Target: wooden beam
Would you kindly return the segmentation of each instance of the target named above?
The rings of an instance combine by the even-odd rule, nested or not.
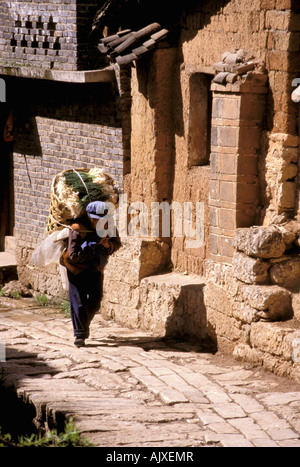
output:
[[[163,39],[168,36],[169,30],[165,29],[163,29],[158,32],[152,35],[151,36],[152,39],[157,42]]]
[[[132,50],[132,53],[136,55],[138,57],[144,54],[145,53],[149,52],[149,49],[147,48],[143,45],[139,47]]]
[[[119,55],[121,54],[138,40],[136,38],[133,32],[128,39],[127,39],[114,49],[114,52]]]
[[[131,32],[121,37],[120,37],[109,43],[107,45],[109,49],[113,49],[118,46],[124,42],[130,37],[131,37],[133,33]]]
[[[151,34],[157,31],[162,28],[161,27],[160,24],[156,23],[153,23],[149,25],[136,32],[135,33],[136,38],[139,39],[143,37]]]
[[[152,39],[151,39],[147,40],[147,41],[143,43],[143,46],[147,48],[149,51],[155,47],[156,45],[156,41]]]
[[[124,36],[128,36],[131,31],[130,29],[128,29],[120,31],[113,35],[101,38],[100,41],[101,43],[106,44],[114,41],[124,37]]]
[[[120,56],[116,58],[116,62],[117,62],[119,66],[126,65],[138,59],[138,58],[134,53],[130,53],[130,54],[122,56]]]

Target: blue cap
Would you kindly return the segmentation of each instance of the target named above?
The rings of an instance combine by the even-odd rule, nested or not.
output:
[[[87,207],[86,206],[86,211],[89,217],[91,218],[100,219],[107,215],[109,211],[109,207],[105,202],[99,201],[94,201],[96,202],[89,203]]]

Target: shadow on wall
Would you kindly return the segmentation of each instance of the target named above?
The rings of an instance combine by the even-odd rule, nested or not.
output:
[[[217,352],[217,337],[213,328],[207,320],[207,312],[204,300],[205,283],[200,285],[190,285],[187,287],[182,287],[179,295],[176,299],[174,298],[172,314],[167,318],[165,326],[166,330],[166,338],[173,338],[196,343],[205,351],[213,353]]]
[[[42,117],[59,121],[73,122],[94,125],[113,127],[120,127],[121,123],[114,86],[106,83],[91,83],[87,84],[65,83],[42,80],[23,79],[10,77],[6,79],[8,100],[13,109],[15,121],[14,138],[14,152],[41,157],[42,153],[40,139],[36,122],[36,117]]]

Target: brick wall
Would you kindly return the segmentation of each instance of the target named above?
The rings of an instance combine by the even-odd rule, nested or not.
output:
[[[267,88],[265,75],[257,75],[249,84],[220,86],[216,84],[212,85],[213,92],[211,174],[210,190],[211,236],[211,258],[219,261],[230,262],[233,254],[233,236],[237,227],[247,227],[257,223],[259,216],[259,208],[261,201],[258,173],[259,155],[263,125],[263,118],[265,113]],[[257,80],[254,86],[253,80]]]
[[[72,0],[59,1],[55,0],[32,1],[19,0],[15,1],[1,1],[0,6],[0,64],[8,66],[31,66],[55,69],[72,70],[93,69],[99,66],[100,55],[89,41],[89,33],[91,29],[91,23],[98,6],[98,2],[92,0],[87,3],[82,1]]]
[[[38,272],[32,277],[28,262],[33,249],[44,237],[47,218],[49,213],[51,181],[58,172],[70,168],[101,167],[117,181],[122,188],[123,170],[123,142],[118,94],[111,84],[73,84],[14,78],[7,78],[8,99],[13,108],[15,120],[14,165],[15,199],[15,234],[17,241],[17,249],[20,279],[35,285],[35,289],[45,292],[55,291],[59,283],[55,268],[51,273],[51,268],[46,272]]]

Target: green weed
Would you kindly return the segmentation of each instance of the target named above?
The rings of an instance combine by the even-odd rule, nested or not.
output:
[[[64,432],[58,434],[56,428],[44,434],[41,433],[37,434],[33,434],[30,436],[24,436],[18,437],[18,441],[14,441],[10,434],[2,434],[0,428],[0,447],[92,447],[93,445],[87,440],[81,439],[80,433],[76,427],[72,418],[70,418],[66,423]]]
[[[42,295],[37,295],[35,298],[35,299],[40,306],[45,306],[49,305],[49,301],[47,296],[44,294],[40,294]]]
[[[64,315],[69,316],[70,314],[70,304],[68,300],[63,301],[60,305],[60,309],[63,313]]]

